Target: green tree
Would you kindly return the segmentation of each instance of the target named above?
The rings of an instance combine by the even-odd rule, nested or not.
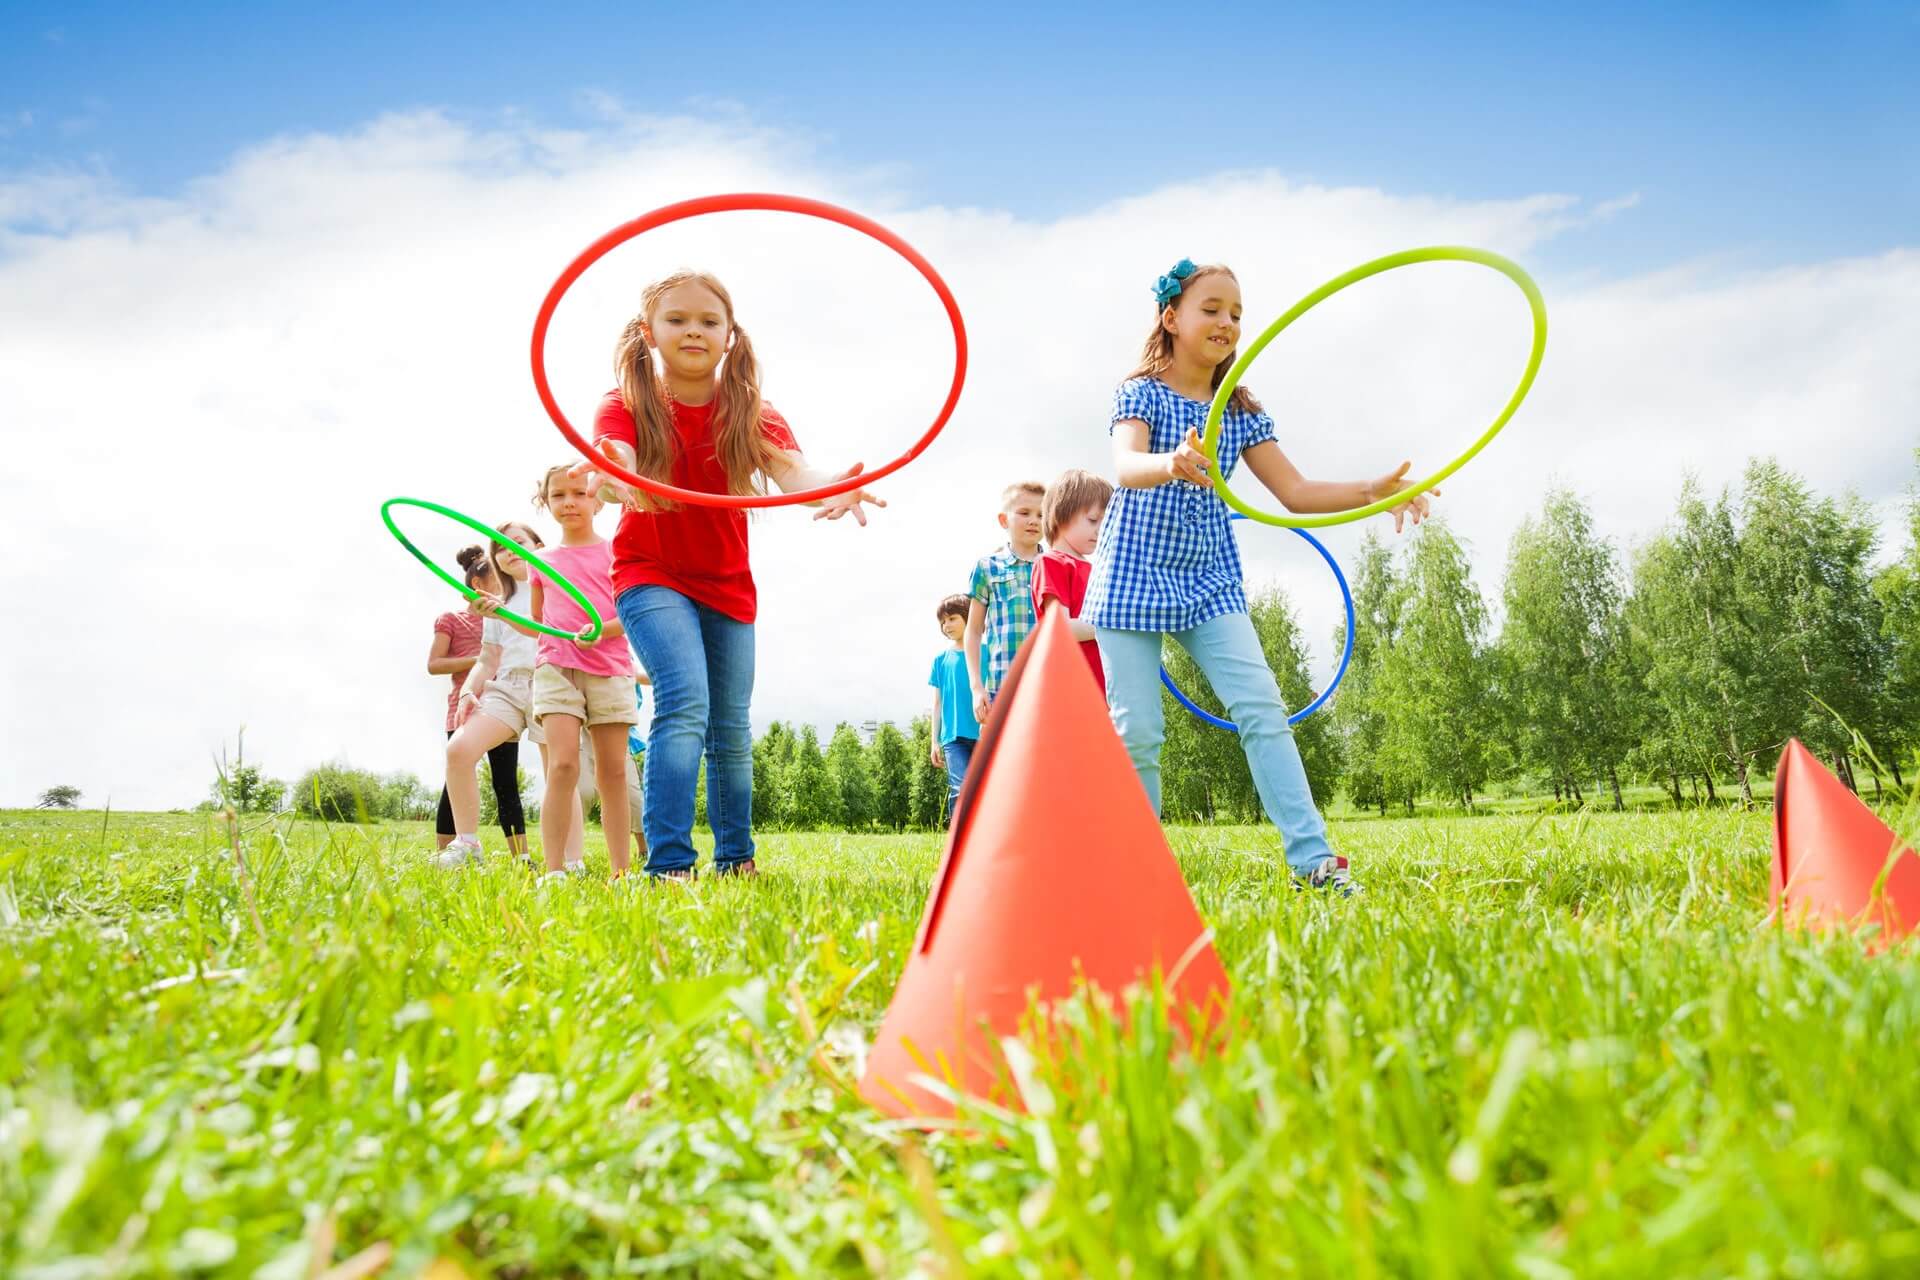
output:
[[[364,823],[377,820],[381,815],[379,808],[382,782],[375,774],[340,763],[326,763],[302,775],[293,787],[293,806],[299,816],[334,822]]]
[[[836,825],[839,820],[837,795],[813,725],[804,725],[795,739],[793,757],[784,774],[785,789],[790,807],[788,818],[794,829],[815,830]]]
[[[1889,654],[1883,634],[1883,605],[1873,592],[1870,563],[1878,540],[1872,512],[1855,497],[1817,499],[1800,479],[1769,458],[1749,463],[1742,482],[1739,575],[1742,608],[1756,630],[1759,683],[1770,696],[1764,741],[1770,751],[1789,733],[1832,761],[1838,775],[1854,784],[1853,734],[1858,731],[1877,747],[1886,745],[1891,727],[1882,720]]]
[[[1629,720],[1622,714],[1630,669],[1625,651],[1624,584],[1614,548],[1595,533],[1589,511],[1572,492],[1557,488],[1548,491],[1539,520],[1525,519],[1511,538],[1503,596],[1505,623],[1501,634],[1497,684],[1505,695],[1521,763],[1561,785],[1576,786],[1579,776],[1604,777],[1610,782],[1614,809],[1624,808],[1618,770],[1631,745]]]
[[[1349,798],[1360,808],[1377,808],[1384,817],[1390,803],[1412,804],[1418,779],[1387,758],[1385,697],[1380,682],[1381,668],[1397,637],[1406,589],[1390,551],[1370,529],[1360,546],[1352,582],[1356,619],[1354,651],[1348,673],[1331,705],[1333,728],[1340,739]]]
[[[829,743],[826,755],[827,770],[834,798],[833,805],[836,823],[844,830],[856,832],[871,829],[874,815],[874,789],[867,765],[865,749],[857,733],[849,723],[842,722],[837,727]]]
[[[1920,745],[1920,483],[1909,490],[1907,542],[1901,557],[1875,575],[1872,588],[1881,608],[1881,635],[1885,650],[1886,674],[1876,715],[1884,744],[1875,747],[1892,771],[1897,785],[1904,787],[1900,757]],[[1920,462],[1920,450],[1916,450],[1916,462]]]
[[[929,716],[921,715],[909,722],[908,750],[911,769],[909,778],[908,805],[911,825],[918,829],[931,830],[941,827],[945,815],[948,785],[945,767],[931,763],[932,730]]]
[[[1686,478],[1673,522],[1642,550],[1636,562],[1630,621],[1639,633],[1638,644],[1647,658],[1646,686],[1661,706],[1672,753],[1694,760],[1711,794],[1715,765],[1724,766],[1738,781],[1743,803],[1753,803],[1748,762],[1777,720],[1777,702],[1764,685],[1757,633],[1743,610],[1739,540],[1735,508],[1726,492],[1709,502],[1693,477]]]
[[[755,827],[775,827],[784,825],[784,793],[781,767],[778,759],[776,733],[784,731],[784,726],[777,722],[754,745],[752,754],[753,788],[752,819]]]
[[[870,770],[873,781],[875,819],[884,828],[898,832],[906,827],[911,816],[910,799],[911,771],[908,743],[891,721],[881,724],[869,749]]]
[[[1377,674],[1384,697],[1385,731],[1381,755],[1390,778],[1412,773],[1423,787],[1452,798],[1471,811],[1475,792],[1488,778],[1496,721],[1491,704],[1491,665],[1487,657],[1488,613],[1472,575],[1466,550],[1441,520],[1428,520],[1411,539],[1407,552],[1406,593],[1399,619],[1399,631]]]
[[[56,785],[40,793],[35,808],[46,809],[74,809],[83,793],[80,788],[67,785]]]

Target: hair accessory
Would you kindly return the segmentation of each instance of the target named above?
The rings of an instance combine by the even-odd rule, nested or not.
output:
[[[1183,258],[1166,274],[1161,275],[1157,280],[1153,290],[1159,306],[1163,308],[1170,304],[1182,291],[1183,281],[1191,277],[1198,269],[1190,259]]]

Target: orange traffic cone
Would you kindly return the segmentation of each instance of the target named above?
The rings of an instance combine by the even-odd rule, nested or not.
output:
[[[997,1038],[1017,1032],[1032,991],[1042,1004],[1070,995],[1082,981],[1115,994],[1157,970],[1169,978],[1169,1006],[1197,1005],[1210,1021],[1230,993],[1229,983],[1147,797],[1113,728],[1087,664],[1055,604],[1026,642],[1009,671],[972,761],[916,939],[871,1053],[859,1090],[871,1104],[896,1116],[951,1115],[951,1102],[915,1084],[912,1077],[929,1076],[960,1092],[1012,1104]]]
[[[1779,918],[1797,923],[1826,924],[1857,921],[1881,926],[1883,941],[1903,937],[1920,924],[1920,862],[1882,821],[1795,738],[1784,749],[1776,777],[1773,905]]]

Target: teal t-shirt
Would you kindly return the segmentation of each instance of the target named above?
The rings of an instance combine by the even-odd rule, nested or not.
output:
[[[928,684],[939,690],[941,703],[941,723],[936,728],[939,743],[943,745],[960,738],[978,739],[981,731],[972,711],[972,697],[964,652],[958,649],[947,649],[935,659]]]

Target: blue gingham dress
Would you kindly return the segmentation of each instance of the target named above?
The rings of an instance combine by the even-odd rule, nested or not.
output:
[[[1133,631],[1177,632],[1222,615],[1248,612],[1240,556],[1226,503],[1208,488],[1177,480],[1147,489],[1116,487],[1101,526],[1081,618],[1096,627]],[[1172,453],[1190,428],[1203,434],[1209,403],[1181,396],[1156,378],[1124,381],[1116,391],[1110,424],[1134,418],[1149,424],[1149,452]],[[1224,415],[1216,478],[1231,477],[1245,449],[1275,437],[1270,416],[1231,409]]]

